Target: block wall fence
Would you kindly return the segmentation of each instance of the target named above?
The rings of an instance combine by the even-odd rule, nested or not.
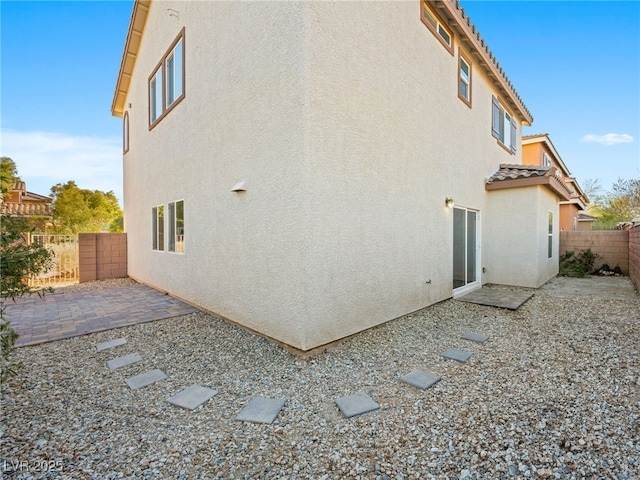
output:
[[[604,264],[608,264],[612,269],[619,266],[625,275],[629,275],[630,257],[630,232],[623,230],[601,231],[594,230],[592,231],[561,231],[559,248],[561,256],[568,251],[580,252],[589,249],[599,255],[594,264],[595,270]]]
[[[629,276],[635,287],[636,291],[640,293],[640,224],[629,231]]]
[[[79,246],[79,282],[81,283],[89,281],[123,277],[127,277],[127,238],[125,233],[81,233],[78,238]]]

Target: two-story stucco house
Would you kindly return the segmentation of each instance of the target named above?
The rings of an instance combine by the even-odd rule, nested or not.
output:
[[[570,192],[570,196],[568,200],[563,199],[560,201],[559,214],[560,221],[559,224],[560,230],[573,231],[581,229],[580,225],[581,219],[581,214],[585,214],[589,202],[588,198],[580,186],[578,182],[572,175],[553,144],[548,134],[536,134],[532,135],[523,136],[522,145],[522,162],[526,165],[532,165],[554,167],[562,176],[567,187]],[[587,229],[591,229],[590,221]]]
[[[111,111],[124,119],[124,202],[130,276],[293,347],[306,351],[491,282],[538,287],[557,272],[558,209],[554,178],[542,186],[494,189],[503,165],[522,164],[521,128],[533,118],[467,16],[455,1],[360,2],[197,2],[136,0]]]

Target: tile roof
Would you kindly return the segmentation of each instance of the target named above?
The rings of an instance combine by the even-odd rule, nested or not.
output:
[[[574,192],[565,184],[564,176],[554,167],[550,166],[530,165],[508,164],[501,164],[498,170],[486,180],[485,190],[495,190],[509,188],[525,187],[541,185],[547,187],[558,196],[560,200],[568,201]]]
[[[486,181],[490,183],[507,180],[512,180],[522,178],[528,178],[538,176],[549,176],[552,172],[552,167],[548,166],[532,165],[508,164],[501,164],[499,169]]]
[[[441,3],[453,5],[457,15],[462,21],[462,25],[466,25],[469,38],[472,38],[478,46],[478,51],[489,59],[489,63],[493,67],[500,77],[505,83],[509,94],[513,95],[515,102],[515,106],[520,107],[525,115],[525,119],[529,125],[533,122],[533,117],[498,61],[493,53],[489,48],[487,44],[480,34],[478,30],[464,10],[460,5],[460,0],[429,0],[436,3],[440,1]],[[491,67],[483,66],[488,72],[490,77],[492,76]]]
[[[547,133],[537,133],[539,134],[523,135],[522,138],[523,140],[537,138],[546,136],[550,135]]]

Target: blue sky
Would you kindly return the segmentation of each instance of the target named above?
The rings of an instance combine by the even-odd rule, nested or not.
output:
[[[463,6],[500,63],[534,117],[533,126],[524,130],[524,134],[547,133],[574,176],[581,182],[589,178],[598,178],[605,191],[618,178],[640,178],[640,2],[588,1],[491,1],[461,0]],[[111,116],[110,109],[132,7],[132,0],[94,2],[88,1],[2,1],[0,5],[1,23],[1,120],[0,155],[12,157],[29,191],[48,195],[53,184],[74,180],[83,188],[112,190],[122,199],[121,120]]]

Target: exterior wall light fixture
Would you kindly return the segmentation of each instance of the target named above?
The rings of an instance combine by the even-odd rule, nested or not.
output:
[[[448,198],[445,198],[445,203],[447,207],[451,208],[455,205],[454,200],[454,199],[450,197],[446,197]]]
[[[246,191],[245,182],[246,181],[240,181],[230,190],[233,192],[242,192]]]

